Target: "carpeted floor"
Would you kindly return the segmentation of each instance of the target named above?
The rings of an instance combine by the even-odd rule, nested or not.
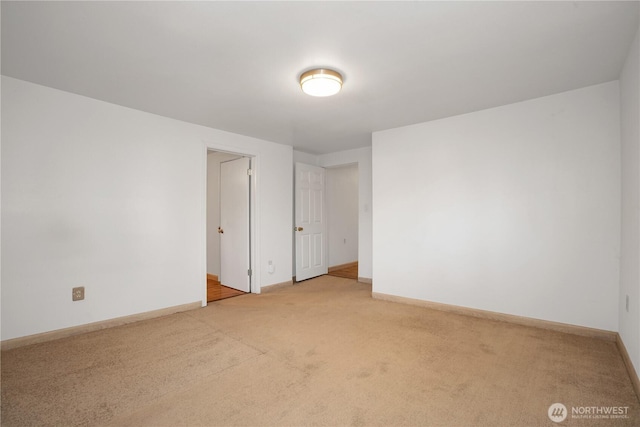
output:
[[[544,426],[555,425],[546,414],[551,403],[561,402],[568,408],[594,406],[628,407],[626,419],[580,419],[568,417],[560,426],[640,426],[640,408],[615,343],[371,299],[371,287],[349,279],[326,276],[260,295],[245,295],[213,303],[201,309],[55,341],[2,352],[2,426],[89,425],[136,426],[209,426],[256,425],[302,426],[306,425],[353,426]]]

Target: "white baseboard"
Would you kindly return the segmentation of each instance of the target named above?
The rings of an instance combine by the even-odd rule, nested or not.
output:
[[[142,313],[105,320],[42,333],[2,341],[0,345],[1,350],[9,350],[15,348],[54,340],[95,331],[117,326],[125,325],[131,323],[143,320],[166,316],[172,314],[197,309],[202,307],[202,302],[199,301],[190,303]]]
[[[633,365],[633,364],[622,339],[619,334],[616,334],[616,343],[619,351],[621,355],[630,378],[634,389],[639,401],[640,401],[640,379],[636,370]]]
[[[266,293],[286,287],[291,286],[293,286],[293,280],[289,281],[287,281],[270,285],[266,286],[262,286],[260,290],[261,292],[262,293]]]
[[[376,299],[389,301],[413,305],[469,316],[512,323],[527,326],[557,331],[577,335],[601,339],[613,342],[616,341],[617,332],[610,331],[586,327],[513,315],[446,304],[380,293],[372,292],[372,297]]]

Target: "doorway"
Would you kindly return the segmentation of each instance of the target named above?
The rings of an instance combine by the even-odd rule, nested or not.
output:
[[[294,233],[295,259],[294,265],[296,282],[326,274],[358,280],[359,218],[359,163],[354,163],[327,168],[296,162],[295,167]]]
[[[207,151],[206,224],[206,241],[207,302],[214,301],[244,294],[252,291],[251,282],[251,227],[252,223],[251,208],[252,201],[251,192],[251,158],[236,154],[214,151]]]
[[[328,275],[358,280],[359,220],[359,174],[358,163],[353,164],[341,165],[336,167],[326,168],[326,196],[328,231]]]

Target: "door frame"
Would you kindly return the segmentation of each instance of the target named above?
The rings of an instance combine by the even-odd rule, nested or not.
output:
[[[260,154],[256,151],[245,149],[239,149],[233,146],[211,141],[204,141],[201,154],[202,158],[201,164],[202,172],[201,207],[201,222],[202,226],[201,239],[201,257],[202,297],[202,305],[204,308],[207,304],[207,263],[206,259],[207,249],[207,216],[206,212],[207,198],[207,154],[209,150],[227,153],[250,158],[252,173],[250,183],[250,216],[249,220],[250,224],[250,268],[252,272],[250,280],[251,284],[251,293],[260,293],[261,287],[261,281],[259,272],[257,266],[261,265],[259,252],[257,249],[260,243],[260,226],[258,220],[260,211],[261,201],[257,183],[259,174],[260,160]]]

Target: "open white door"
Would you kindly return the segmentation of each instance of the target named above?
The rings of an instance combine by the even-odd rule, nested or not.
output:
[[[220,164],[220,226],[218,230],[220,234],[220,284],[246,292],[250,292],[250,222],[249,218],[250,176],[248,172],[250,168],[250,158],[241,158],[225,162]]]
[[[301,163],[295,163],[295,221],[294,228],[296,247],[296,282],[328,273],[327,256],[327,229],[325,199],[325,169]]]

